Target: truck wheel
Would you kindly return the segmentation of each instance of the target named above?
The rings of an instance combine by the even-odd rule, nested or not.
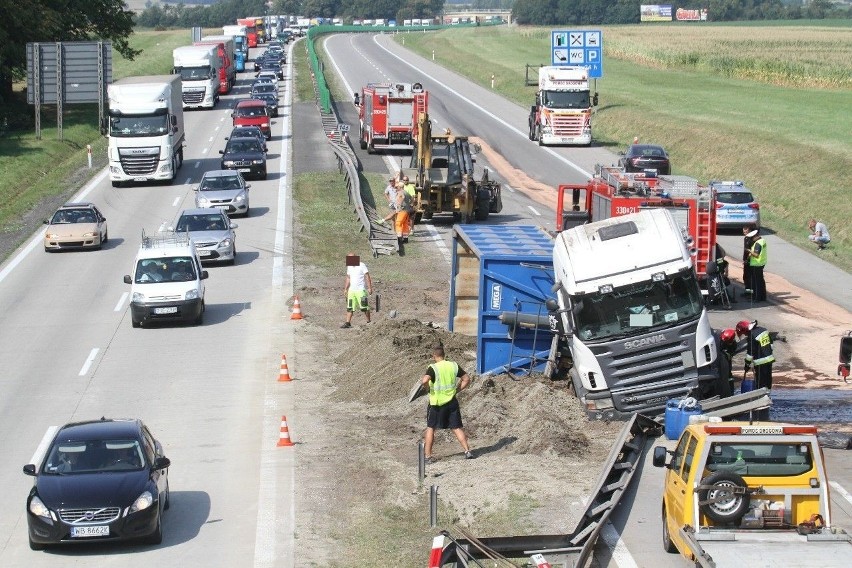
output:
[[[417,224],[421,222],[423,215],[423,213],[421,212],[416,212],[414,215],[414,224]]]
[[[484,221],[488,219],[490,211],[490,193],[486,188],[478,191],[476,207],[474,217],[476,221]]]
[[[367,149],[367,142],[364,136],[363,128],[359,130],[359,135],[360,147],[363,151]]]
[[[427,220],[431,220],[433,217],[434,212],[430,209],[425,211],[424,210],[422,217]]]
[[[665,552],[670,553],[677,553],[678,550],[672,541],[671,538],[666,518],[666,512],[665,505],[663,505],[662,510],[662,521],[663,531],[662,535],[663,541],[663,548]]]
[[[747,484],[741,476],[735,473],[727,471],[717,471],[703,479],[699,485],[705,487],[699,491],[698,497],[700,502],[710,501],[700,506],[700,511],[713,521],[721,524],[738,523],[748,510],[750,501],[747,494],[742,492],[734,492],[738,488],[747,488]]]
[[[541,127],[537,125],[536,128],[536,134],[535,138],[539,146],[543,146],[544,145],[542,141]]]

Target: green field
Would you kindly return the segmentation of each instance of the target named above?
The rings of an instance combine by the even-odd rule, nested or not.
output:
[[[833,238],[829,249],[819,254],[847,271],[852,270],[852,234],[848,221],[852,212],[850,189],[852,155],[852,22],[810,23],[806,25],[706,25],[604,26],[604,77],[596,83],[601,97],[593,128],[596,142],[618,151],[637,135],[641,140],[661,144],[670,151],[675,173],[690,175],[704,182],[714,179],[743,179],[759,196],[764,227],[788,240],[808,248],[806,221],[812,216],[825,220]],[[535,88],[524,85],[525,65],[548,63],[549,28],[501,28],[451,29],[429,34],[397,34],[395,40],[431,59],[433,49],[436,61],[488,87],[494,73],[495,90],[524,107],[532,104]]]
[[[67,105],[63,118],[63,141],[58,140],[56,125],[56,106],[44,107],[42,113],[42,140],[36,140],[34,129],[7,132],[0,139],[0,239],[12,239],[13,231],[25,229],[23,217],[41,202],[62,195],[70,196],[85,182],[91,173],[106,165],[106,139],[99,134],[96,105]],[[172,48],[191,43],[188,30],[155,32],[149,31],[135,33],[131,38],[131,46],[144,51],[132,62],[113,52],[113,81],[128,76],[167,74],[172,70]],[[86,144],[91,144],[93,151],[93,170],[87,170]]]

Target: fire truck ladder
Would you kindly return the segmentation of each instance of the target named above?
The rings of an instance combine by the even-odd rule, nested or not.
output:
[[[505,559],[528,557],[534,554],[543,554],[552,567],[558,566],[582,568],[588,565],[599,533],[630,483],[642,454],[647,438],[660,432],[659,425],[643,415],[634,415],[624,426],[613,446],[591,498],[582,517],[574,531],[566,535],[541,535],[476,538],[460,526],[454,529],[461,537],[456,539],[449,531],[442,531],[443,549],[438,567],[454,562],[456,567],[511,566]],[[489,562],[478,562],[487,558]],[[503,561],[496,565],[495,560]]]

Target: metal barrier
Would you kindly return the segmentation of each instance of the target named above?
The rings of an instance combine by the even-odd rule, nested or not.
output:
[[[339,171],[346,179],[349,204],[358,218],[361,225],[361,232],[366,232],[374,258],[381,254],[392,254],[399,251],[399,245],[394,229],[385,225],[379,225],[375,221],[381,218],[375,207],[362,203],[360,165],[349,140],[348,134],[339,130],[340,120],[333,105],[325,106],[323,97],[330,97],[323,74],[313,71],[313,82],[315,97],[321,117],[322,126],[329,144],[337,159]],[[310,32],[308,38],[308,52],[313,64],[316,59]]]

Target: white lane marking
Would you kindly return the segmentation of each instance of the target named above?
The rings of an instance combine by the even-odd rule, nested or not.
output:
[[[487,110],[469,98],[463,95],[457,91],[448,87],[441,81],[430,75],[378,43],[378,36],[374,36],[373,41],[378,47],[411,68],[419,72],[419,76],[426,77],[431,80],[440,85],[487,116],[494,120],[524,139],[528,140],[528,132],[523,132],[511,125],[503,119]],[[588,172],[578,165],[551,149],[546,147],[541,147],[542,150],[549,153],[556,158],[579,173],[589,178],[593,177],[592,173]]]
[[[183,198],[179,196],[177,197],[176,197],[172,204],[173,207],[175,207],[179,204],[182,199]],[[190,181],[185,182],[188,184],[189,182]]]
[[[208,152],[208,148],[204,148],[202,151],[203,154],[206,154]]]
[[[608,521],[602,529],[600,535],[606,545],[611,551],[613,559],[620,568],[638,568],[638,565],[630,553],[614,526]]]
[[[43,243],[44,234],[44,230],[37,230],[36,233],[26,245],[0,272],[0,283],[11,273],[14,268],[18,266],[29,253],[39,245]],[[83,201],[86,196],[102,181],[108,176],[108,168],[106,167],[94,178],[75,196],[69,202],[76,202]]]
[[[99,348],[93,348],[90,353],[83,365],[83,366],[77,376],[85,376],[88,372],[97,355],[99,351]]]
[[[189,179],[188,177],[184,183],[184,185],[187,185],[191,183],[192,178],[190,176]]]
[[[121,296],[114,309],[115,312],[118,312],[122,310],[124,305],[129,295],[129,293],[128,292],[124,292]]]
[[[53,439],[58,431],[60,426],[49,426],[31,458],[29,463],[39,465],[43,457],[47,450],[50,443]]]
[[[842,486],[838,482],[834,481],[829,481],[829,483],[834,490],[839,494],[847,501],[852,505],[852,495]]]
[[[515,193],[516,191],[515,189],[510,186],[506,185],[503,185],[503,188],[511,193]]]
[[[220,118],[220,122],[224,122],[225,118],[225,116],[224,116]]]
[[[423,225],[426,227],[437,247],[446,261],[450,263],[452,259],[452,255],[449,249],[443,240],[440,234],[434,225],[430,224]]]
[[[214,137],[210,137],[208,141],[208,142],[212,142],[214,141]]]
[[[194,167],[196,169],[198,169],[200,167],[201,163],[200,160],[198,163],[197,161]]]
[[[531,211],[531,212],[537,216],[541,216],[541,213],[536,210],[533,206],[528,206],[528,207]]]

